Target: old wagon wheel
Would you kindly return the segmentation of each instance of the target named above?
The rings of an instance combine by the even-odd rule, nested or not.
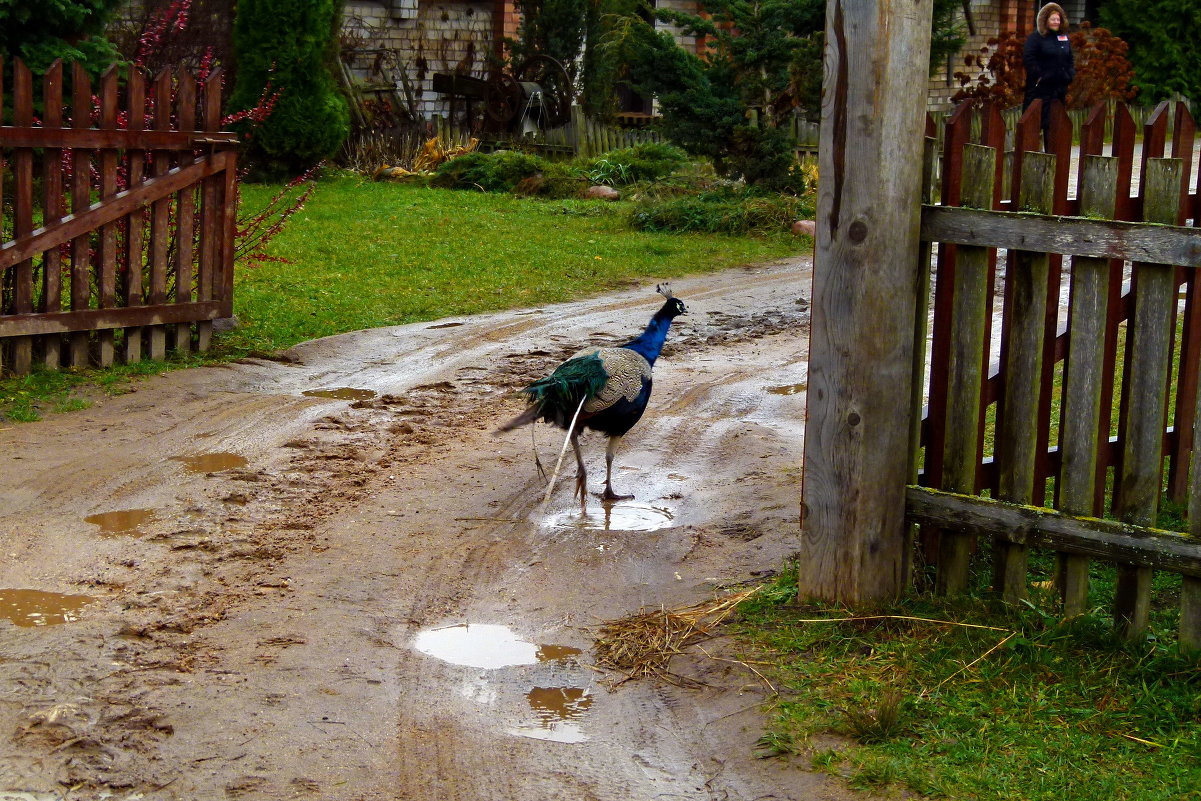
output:
[[[507,125],[516,117],[521,108],[524,98],[523,90],[517,80],[510,73],[498,70],[488,81],[484,94],[484,104],[487,117],[497,123]]]
[[[553,127],[566,124],[570,119],[570,110],[574,95],[570,76],[560,62],[549,56],[538,54],[523,61],[514,71],[517,80],[523,83],[537,84],[541,92],[540,100],[542,111],[543,127]]]

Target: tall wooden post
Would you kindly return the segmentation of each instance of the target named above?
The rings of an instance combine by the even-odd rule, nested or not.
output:
[[[854,603],[897,596],[904,587],[908,570],[904,517],[913,381],[912,355],[919,271],[919,239],[922,155],[932,0],[832,0],[827,4],[825,72],[819,154],[820,181],[817,216],[799,578],[800,595]]]

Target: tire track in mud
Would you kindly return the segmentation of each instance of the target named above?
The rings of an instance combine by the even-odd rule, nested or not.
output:
[[[780,267],[689,279],[675,287],[692,308],[665,350],[650,411],[619,457],[623,480],[676,509],[673,528],[629,537],[531,527],[526,521],[541,502],[542,486],[530,463],[528,434],[495,439],[492,429],[521,406],[510,394],[592,340],[617,341],[639,328],[658,303],[646,290],[540,310],[353,334],[300,345],[285,364],[257,363],[177,374],[66,422],[19,432],[37,469],[19,482],[0,481],[46,534],[25,545],[7,513],[0,521],[0,553],[20,549],[18,580],[98,595],[97,607],[80,622],[20,639],[14,658],[0,663],[0,721],[0,783],[77,798],[148,791],[162,798],[227,797],[365,799],[639,798],[680,791],[693,798],[736,798],[754,784],[695,756],[701,737],[670,732],[672,720],[708,721],[709,712],[692,697],[649,689],[605,695],[581,659],[531,668],[513,679],[483,678],[412,652],[409,641],[419,629],[456,622],[510,621],[525,635],[587,648],[590,626],[648,603],[694,600],[707,575],[762,565],[763,534],[789,519],[778,507],[796,486],[780,465],[790,457],[767,440],[783,436],[757,421],[790,403],[762,393],[765,371],[796,363],[806,317],[800,273]],[[537,682],[581,682],[594,690],[592,745],[574,749],[508,733],[524,705],[523,691]],[[138,538],[100,539],[78,523],[86,510],[52,489],[61,476],[77,477],[89,497],[169,510]],[[194,450],[237,450],[251,461],[240,470],[182,479],[177,465],[138,465],[129,443],[160,456]],[[371,389],[378,397],[351,404],[299,398],[302,390],[338,386]],[[740,437],[762,437],[746,480],[730,482]],[[603,448],[595,438],[586,447],[591,480],[603,475]],[[570,457],[551,511],[570,507]],[[90,436],[101,453],[83,460],[68,447]],[[81,539],[96,547],[85,557],[68,553]],[[562,439],[540,432],[543,456]],[[713,410],[734,408],[744,419],[723,421]],[[94,475],[97,462],[116,466],[109,476]],[[484,690],[500,695],[491,706],[478,700]]]

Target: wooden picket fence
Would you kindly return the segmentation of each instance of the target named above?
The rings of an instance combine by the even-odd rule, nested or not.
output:
[[[208,349],[214,319],[231,316],[236,212],[236,138],[221,130],[220,71],[214,72],[202,87],[187,71],[164,70],[151,82],[136,68],[123,80],[114,66],[101,77],[95,95],[88,74],[76,63],[67,74],[58,61],[37,81],[21,60],[7,66],[0,60],[0,109],[11,108],[12,120],[0,120],[0,307],[0,369],[20,375],[29,372],[35,360],[50,368],[163,358],[169,348],[181,351]],[[70,96],[64,99],[64,77],[70,77]]]
[[[997,108],[962,105],[945,125],[941,204],[923,206],[922,230],[933,308],[921,310],[916,338],[921,375],[928,384],[928,407],[914,434],[914,485],[908,489],[908,520],[921,525],[920,544],[939,591],[951,594],[965,589],[977,536],[993,539],[993,588],[1011,602],[1028,593],[1028,548],[1046,548],[1058,553],[1056,582],[1067,617],[1087,611],[1089,560],[1101,559],[1119,566],[1113,610],[1117,632],[1127,640],[1145,636],[1153,570],[1182,575],[1180,638],[1184,646],[1201,649],[1201,461],[1194,458],[1199,439],[1201,352],[1201,202],[1190,188],[1196,128],[1186,106],[1163,103],[1145,123],[1135,185],[1136,128],[1126,107],[1097,107],[1082,126],[1075,192],[1070,192],[1071,122],[1057,104],[1044,153],[1037,103],[1020,118],[1012,152],[1005,153],[1005,124]],[[1186,511],[1187,533],[1160,530],[1164,498]]]

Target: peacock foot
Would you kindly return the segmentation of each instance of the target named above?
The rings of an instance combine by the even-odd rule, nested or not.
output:
[[[605,501],[633,500],[636,497],[632,494],[628,494],[620,495],[614,492],[609,484],[606,482],[605,490],[601,497]]]

